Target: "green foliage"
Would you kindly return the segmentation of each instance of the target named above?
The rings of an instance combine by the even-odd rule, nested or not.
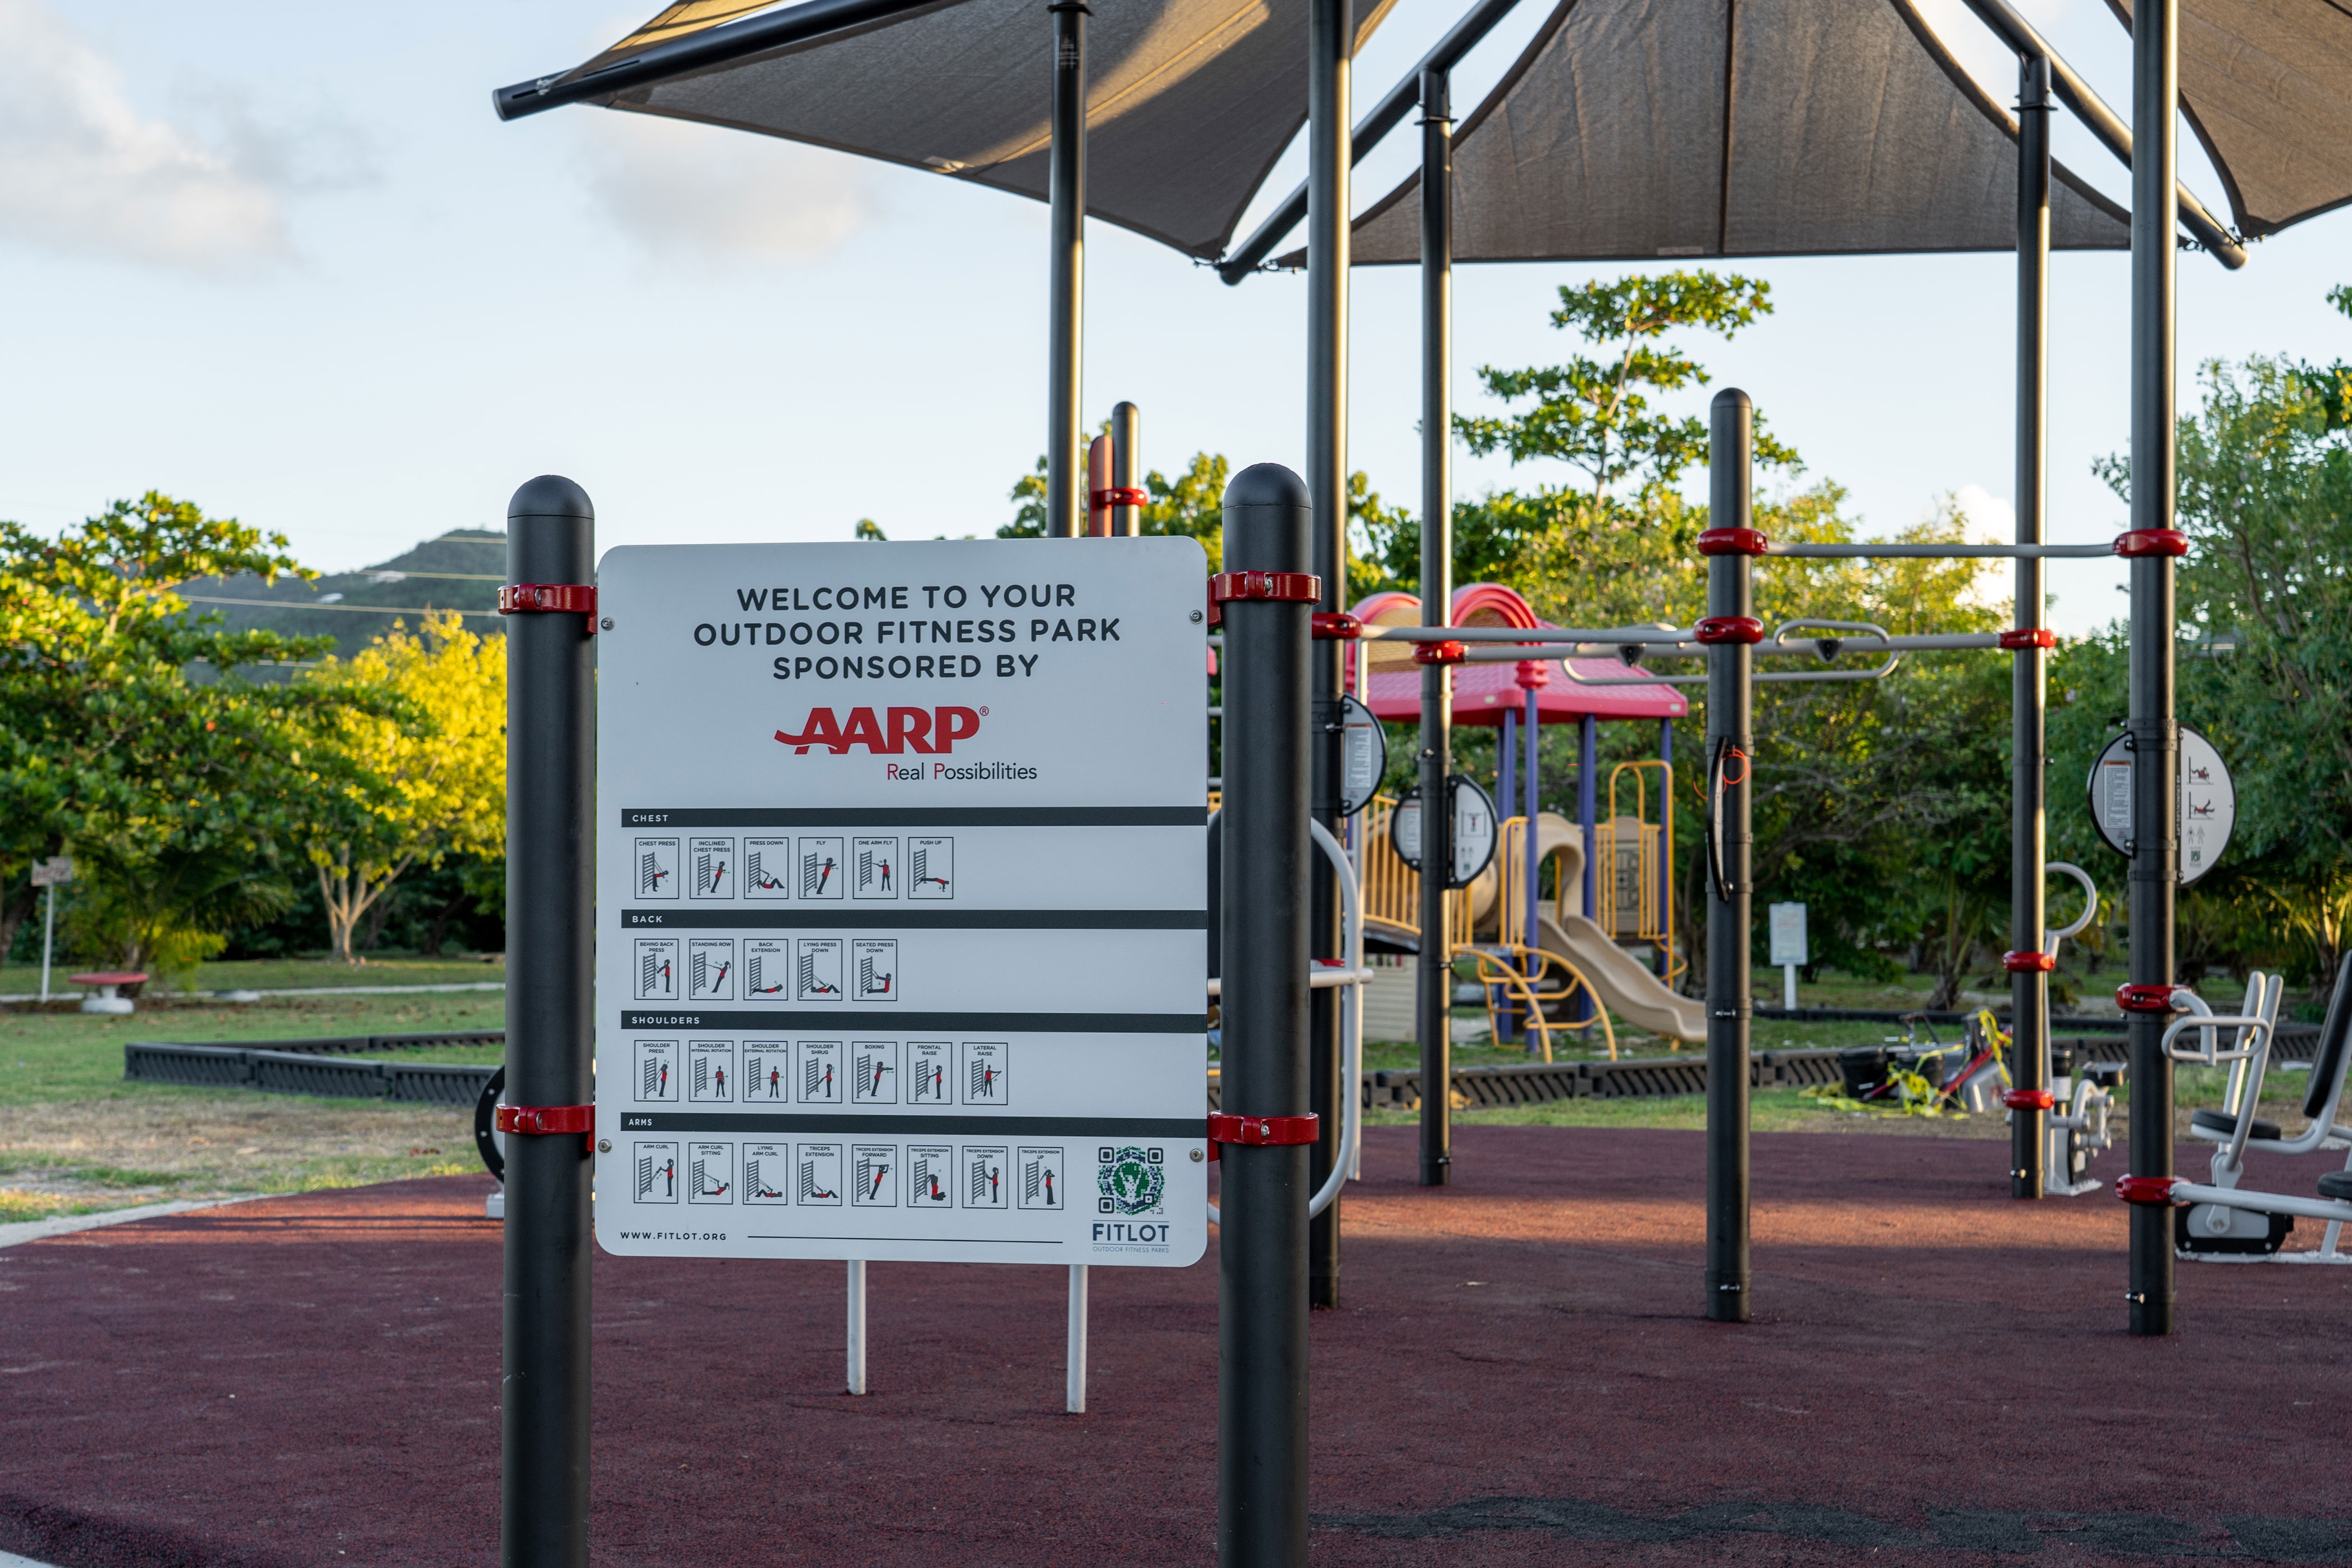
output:
[[[1549,317],[1555,329],[1572,330],[1601,354],[1580,354],[1563,364],[1507,371],[1483,365],[1477,374],[1488,392],[1507,404],[1532,397],[1532,405],[1510,416],[1456,416],[1455,432],[1479,455],[1504,449],[1515,465],[1540,458],[1564,461],[1587,475],[1590,497],[1597,501],[1629,483],[1643,490],[1670,487],[1706,455],[1708,434],[1703,418],[1656,412],[1647,395],[1705,385],[1711,378],[1696,361],[1663,342],[1668,332],[1693,328],[1727,340],[1771,309],[1768,282],[1696,269],[1559,289],[1560,308]],[[1763,466],[1799,467],[1795,454],[1769,436],[1759,416],[1755,428],[1755,458]]]
[[[887,535],[877,523],[870,519],[860,519],[853,529],[853,539],[859,541],[887,542]]]
[[[28,860],[69,850],[93,865],[115,868],[105,888],[89,891],[91,931],[112,931],[126,962],[212,929],[225,888],[250,880],[220,871],[225,861],[262,864],[299,834],[308,816],[302,742],[321,717],[354,705],[355,698],[245,678],[246,668],[316,658],[332,640],[225,630],[216,616],[193,614],[176,589],[193,578],[299,572],[285,541],[152,490],[49,541],[16,523],[0,523],[0,879],[13,894],[26,882]]]

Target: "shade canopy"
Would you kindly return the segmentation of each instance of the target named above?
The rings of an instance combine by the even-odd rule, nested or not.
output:
[[[947,0],[942,4],[612,96],[609,107],[726,125],[916,166],[1043,200],[1047,197],[1054,20],[1041,0]],[[1307,0],[1119,0],[1092,7],[1087,28],[1087,212],[1203,258],[1220,255],[1250,197],[1306,120]],[[695,0],[670,7],[571,77],[594,70],[649,47],[773,8],[733,0]],[[1371,34],[1394,0],[1371,0],[1359,7],[1358,45]]]
[[[1457,261],[1611,261],[1682,258],[2008,250],[2017,244],[2017,156],[2015,121],[1975,86],[1905,0],[1562,0],[1508,73],[1455,134],[1452,249]],[[2057,248],[2129,248],[2128,215],[2061,166],[2052,186],[2051,242]],[[1358,263],[1411,263],[1420,258],[1418,173],[1358,219],[1352,256]]]
[[[2223,180],[2236,226],[2248,237],[2266,235],[2352,201],[2352,6],[2340,0],[2180,0],[2179,84],[2184,112]],[[2110,0],[2128,28],[2130,5]]]

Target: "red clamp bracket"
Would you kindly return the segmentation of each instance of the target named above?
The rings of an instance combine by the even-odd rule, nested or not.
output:
[[[1144,489],[1130,487],[1111,487],[1091,490],[1089,495],[1092,507],[1100,508],[1126,506],[1140,508],[1149,504],[1149,494]]]
[[[2005,650],[2016,651],[2032,648],[2052,649],[2057,646],[2057,635],[2053,630],[2043,628],[2014,628],[1999,634],[1999,647]]]
[[[1769,540],[1765,532],[1752,528],[1719,527],[1704,530],[1696,538],[1697,548],[1704,556],[1732,555],[1764,556],[1769,551]]]
[[[1418,643],[1413,645],[1412,658],[1414,664],[1427,666],[1448,666],[1461,664],[1465,660],[1467,649],[1462,642],[1444,641]]]
[[[2126,984],[2118,987],[2116,995],[2118,1007],[2126,1012],[2167,1014],[2176,1011],[2171,999],[2174,987],[2168,984]]]
[[[1222,626],[1222,605],[1239,600],[1315,603],[1320,599],[1320,579],[1313,574],[1243,572],[1213,574],[1208,580],[1208,626]]]
[[[1343,612],[1331,613],[1318,612],[1310,616],[1312,640],[1356,640],[1361,637],[1363,624],[1358,616]]]
[[[583,1135],[593,1149],[595,1108],[592,1105],[545,1107],[528,1107],[500,1104],[495,1109],[494,1124],[499,1132],[524,1135]]]
[[[1544,662],[1537,660],[1521,660],[1516,666],[1516,682],[1521,689],[1531,689],[1547,686],[1549,682],[1549,668]]]
[[[2173,1193],[2178,1178],[2163,1176],[2142,1176],[2126,1174],[2117,1177],[2113,1186],[2117,1196],[2126,1203],[2145,1205],[2168,1206],[2174,1203]]]
[[[2182,531],[2166,529],[2145,529],[2126,531],[2117,536],[2112,546],[2116,554],[2126,558],[2186,556],[2189,542]]]
[[[1759,619],[1748,616],[1721,616],[1701,619],[1695,625],[1695,639],[1702,644],[1758,644],[1763,639],[1763,626]]]
[[[2004,971],[2011,973],[2047,973],[2054,971],[2056,964],[2055,955],[2045,952],[2007,952],[2003,957]]]
[[[2055,1102],[2053,1091],[2047,1089],[2012,1089],[2003,1092],[2003,1105],[2010,1110],[2047,1110],[2053,1108]]]
[[[1313,1114],[1282,1117],[1249,1117],[1214,1112],[1207,1117],[1207,1140],[1213,1144],[1232,1144],[1250,1146],[1282,1146],[1311,1144],[1319,1139],[1319,1116]]]
[[[593,585],[524,584],[501,585],[498,590],[498,613],[502,616],[524,613],[578,613],[587,616],[587,632],[593,636],[597,628],[597,590]]]

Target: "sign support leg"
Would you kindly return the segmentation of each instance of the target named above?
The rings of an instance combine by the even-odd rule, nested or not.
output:
[[[516,871],[508,880],[507,1096],[510,1105],[577,1108],[592,1104],[593,645],[585,615],[522,613],[508,622],[508,855]],[[592,1133],[509,1136],[506,1144],[500,1564],[505,1568],[584,1568],[588,1559]],[[595,574],[593,504],[571,480],[545,475],[516,491],[509,510],[509,581],[519,584],[588,584]]]
[[[1752,643],[1761,631],[1752,619],[1752,558],[1737,551],[1709,556],[1710,652],[1707,704],[1709,777],[1710,902],[1707,932],[1707,1128],[1706,1316],[1712,1321],[1743,1322],[1749,1319],[1749,1028],[1752,1013],[1750,963],[1750,774],[1752,767]],[[1728,388],[1713,398],[1711,412],[1709,531],[1751,528],[1752,404],[1743,392]]]
[[[1089,1278],[1087,1265],[1071,1265],[1068,1270],[1067,1321],[1066,1356],[1066,1413],[1084,1414],[1087,1408],[1088,1303]]]
[[[1223,900],[1223,1115],[1297,1119],[1310,1110],[1308,1005],[1311,919],[1301,897],[1310,859],[1308,730],[1311,709],[1307,603],[1269,601],[1227,603],[1223,886],[1235,895]],[[1223,1144],[1220,1237],[1219,1557],[1223,1568],[1290,1568],[1307,1560],[1307,1481],[1308,1143]],[[1276,465],[1258,464],[1234,477],[1223,497],[1224,563],[1229,573],[1307,571],[1321,521],[1298,478]]]
[[[1419,776],[1423,869],[1419,880],[1415,1013],[1422,1092],[1419,1114],[1419,1181],[1425,1187],[1450,1182],[1450,1014],[1454,986],[1445,869],[1453,861],[1450,810],[1443,809],[1450,770],[1451,681],[1449,666],[1433,661],[1422,665]],[[1422,345],[1422,533],[1420,575],[1423,626],[1447,625],[1452,594],[1450,462],[1451,247],[1450,210],[1451,132],[1448,72],[1431,69],[1421,77],[1423,198],[1421,221]]]
[[[866,1370],[866,1260],[852,1259],[846,1261],[845,1387],[848,1394],[863,1396],[867,1391]]]
[[[2174,525],[2178,479],[2175,421],[2175,322],[2179,0],[2144,0],[2133,9],[2133,44],[2131,522],[2139,542],[2158,546]],[[2131,554],[2128,731],[2133,746],[2134,843],[2128,877],[2129,974],[2137,999],[2170,986],[2174,976],[2175,900],[2179,870],[2178,737],[2175,721],[2174,556],[2151,549]],[[2159,1046],[2168,1008],[2126,1008],[2130,1018],[2130,1174],[2151,1179],[2173,1174],[2173,1073]],[[2130,1205],[2128,1326],[2135,1335],[2168,1335],[2175,1328],[2175,1266],[2172,1212],[2167,1205]]]
[[[50,998],[56,887],[53,882],[46,890],[43,953],[40,990],[40,1001],[46,1005]]]

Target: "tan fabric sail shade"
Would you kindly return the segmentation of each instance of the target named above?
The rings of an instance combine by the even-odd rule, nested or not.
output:
[[[1043,200],[1046,197],[1054,23],[1044,0],[948,0],[944,4],[614,96],[610,107],[722,124],[928,169]],[[1094,0],[1088,25],[1088,212],[1203,258],[1220,255],[1250,197],[1306,120],[1307,0]],[[698,0],[668,8],[580,72],[602,67],[641,48],[770,9],[735,0]],[[1394,0],[1372,0],[1360,6],[1359,45],[1376,28]]]
[[[2267,235],[2352,201],[2352,0],[2180,0],[2179,84],[2184,112],[2223,180],[2236,226],[2249,238]],[[2130,24],[2129,5],[2110,0],[2127,29]]]
[[[1507,75],[1456,132],[1454,163],[1454,255],[1458,261],[1611,261],[1656,258],[1998,250],[2015,248],[2017,155],[2014,121],[1967,78],[1906,0],[1563,0]],[[2052,244],[2058,248],[2129,248],[2128,215],[2061,167],[2053,184]],[[1415,174],[1357,220],[1352,257],[1362,264],[1419,260],[1419,175]]]

